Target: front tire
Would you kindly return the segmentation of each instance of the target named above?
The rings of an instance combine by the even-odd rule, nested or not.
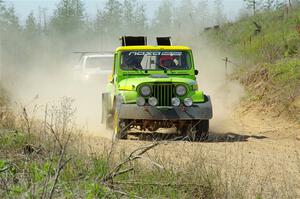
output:
[[[198,129],[197,140],[202,141],[204,141],[208,139],[209,133],[209,120],[202,120],[199,125]]]
[[[204,141],[208,139],[209,131],[209,120],[200,120],[202,121],[193,122],[187,125],[182,128],[181,129],[181,133],[186,136],[191,141]]]
[[[105,124],[106,125],[106,129],[108,129],[113,130],[114,126],[113,128],[114,120],[113,114],[109,114],[107,117]]]
[[[114,140],[123,139],[127,139],[128,135],[126,126],[124,121],[119,118],[119,115],[117,109],[114,114],[114,118],[113,133],[113,138]]]

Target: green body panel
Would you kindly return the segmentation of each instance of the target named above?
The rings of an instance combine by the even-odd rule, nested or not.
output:
[[[197,84],[196,81],[189,78],[180,77],[176,76],[165,78],[152,78],[148,76],[144,77],[129,77],[119,82],[118,87],[119,90],[136,90],[136,89],[139,85],[143,84],[164,83],[183,84],[188,86],[192,88],[193,85]]]
[[[196,103],[200,102],[204,102],[204,96],[203,91],[200,91],[194,90],[195,86],[197,83],[196,81],[188,78],[180,77],[157,78],[146,77],[129,77],[129,78],[122,80],[118,85],[116,94],[121,94],[124,103],[135,103],[136,99],[139,95],[138,90],[140,86],[145,84],[149,85],[153,85],[155,83],[163,83],[177,85],[184,85],[186,86],[188,90],[187,95],[179,98],[181,99],[185,99],[183,98],[189,97]]]
[[[196,92],[192,92],[190,96],[193,101],[193,102],[198,103],[204,102],[205,100],[203,91],[194,91]]]
[[[120,91],[120,95],[122,96],[123,103],[130,104],[136,103],[136,100],[138,96],[138,93],[135,91]]]
[[[148,84],[146,85],[160,84],[185,85],[188,91],[186,95],[178,98],[182,100],[188,97],[192,99],[194,103],[200,103],[205,101],[203,91],[198,91],[198,87],[195,74],[195,69],[193,57],[191,50],[186,50],[190,55],[191,60],[190,60],[192,67],[188,70],[151,70],[147,71],[141,70],[132,70],[130,71],[122,70],[120,66],[122,50],[117,50],[115,53],[114,67],[113,71],[112,80],[107,86],[107,92],[111,93],[112,102],[117,95],[122,97],[122,103],[129,104],[136,103],[136,100],[139,96],[139,88],[141,85]]]

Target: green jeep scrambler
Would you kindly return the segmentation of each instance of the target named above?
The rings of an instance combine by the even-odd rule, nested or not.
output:
[[[158,46],[147,46],[147,37],[128,37],[126,36],[122,38],[122,46],[116,49],[114,56],[114,62],[113,73],[107,86],[107,91],[102,94],[102,123],[113,129],[115,137],[121,139],[126,139],[129,130],[133,129],[137,129],[141,131],[156,131],[160,128],[171,128],[176,127],[178,133],[188,137],[192,140],[203,140],[207,138],[209,131],[209,121],[212,117],[212,107],[210,97],[204,94],[198,87],[196,76],[198,72],[195,68],[193,58],[192,51],[189,47],[181,46],[172,46],[169,37],[165,37],[157,38]]]

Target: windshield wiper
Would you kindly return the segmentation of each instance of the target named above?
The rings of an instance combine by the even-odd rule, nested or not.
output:
[[[168,67],[164,66],[160,66],[162,65],[159,66],[165,70],[170,70]]]
[[[135,66],[132,66],[132,68],[138,71],[141,70]]]
[[[133,65],[128,66],[127,64],[126,67],[127,69],[126,70],[130,71],[132,69],[139,71],[140,69]]]

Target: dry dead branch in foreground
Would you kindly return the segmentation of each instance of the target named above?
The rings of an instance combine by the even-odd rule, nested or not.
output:
[[[114,177],[127,173],[134,170],[133,168],[129,168],[122,170],[120,169],[126,164],[135,160],[143,158],[142,155],[146,153],[148,151],[152,149],[160,144],[161,143],[157,142],[147,146],[141,147],[133,151],[124,161],[120,163],[116,166],[106,175],[100,180],[102,184],[109,183],[107,182],[113,183],[113,181]]]

